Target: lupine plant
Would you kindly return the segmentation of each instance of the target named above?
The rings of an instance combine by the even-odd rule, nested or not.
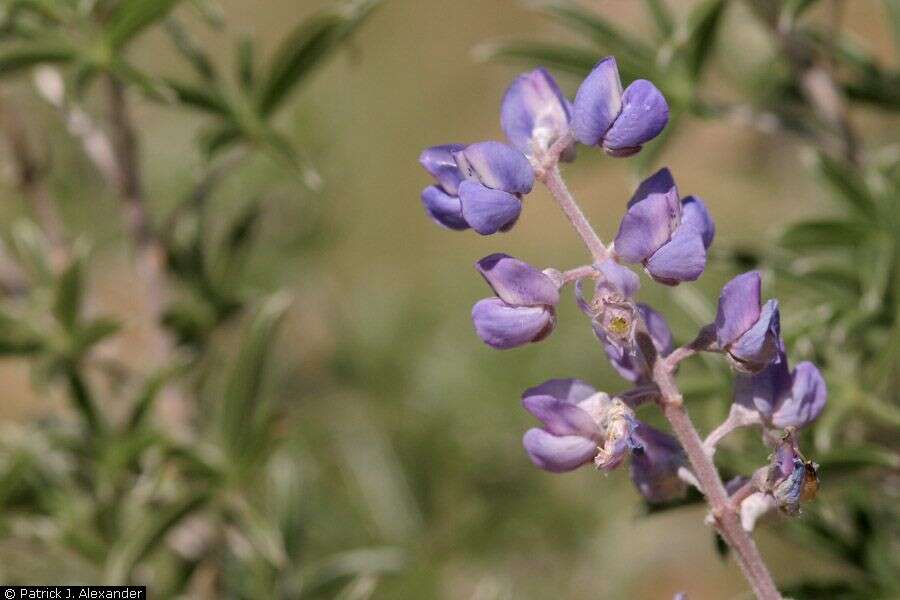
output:
[[[714,321],[701,327],[692,341],[676,348],[664,315],[636,300],[641,285],[637,266],[654,282],[671,287],[697,280],[703,273],[716,230],[706,202],[697,196],[681,196],[671,172],[663,168],[641,182],[628,201],[613,242],[604,244],[563,181],[559,163],[574,160],[577,143],[597,147],[613,158],[631,157],[663,131],[669,120],[669,107],[663,95],[652,82],[638,78],[623,89],[615,57],[606,57],[592,68],[570,103],[547,70],[540,68],[517,77],[503,97],[499,119],[510,145],[495,141],[434,146],[423,151],[419,161],[435,182],[421,193],[426,214],[444,228],[488,235],[511,230],[523,212],[524,199],[536,181],[544,184],[586,247],[590,263],[566,269],[540,268],[502,253],[488,255],[474,265],[495,295],[477,302],[472,309],[473,328],[483,342],[496,349],[511,349],[543,340],[553,332],[562,291],[568,286],[615,369],[633,386],[620,393],[605,393],[578,379],[553,379],[525,390],[521,403],[541,424],[523,434],[525,453],[537,467],[558,474],[589,465],[604,473],[629,463],[631,478],[639,492],[651,503],[665,503],[685,496],[690,485],[702,493],[709,507],[708,520],[731,549],[755,595],[762,600],[782,598],[750,534],[761,516],[774,511],[797,517],[819,488],[817,465],[802,454],[796,433],[819,417],[826,405],[826,383],[813,363],[803,362],[790,370],[782,336],[778,301],[763,301],[761,273],[752,271],[737,276],[722,288]],[[676,380],[679,363],[699,353],[720,353],[734,371],[734,403],[727,419],[704,440],[694,426]],[[713,460],[718,442],[737,427],[758,426],[762,443],[772,450],[769,463],[725,483]],[[637,416],[656,405],[668,420],[672,433],[656,430]]]
[[[273,207],[266,197],[242,199],[242,210],[222,221],[214,204],[226,180],[237,177],[250,160],[274,168],[293,184],[320,185],[313,167],[274,119],[293,91],[367,18],[377,2],[346,2],[316,13],[298,23],[267,58],[256,55],[254,39],[244,36],[236,43],[233,77],[189,31],[203,28],[223,35],[221,6],[210,0],[1,0],[0,5],[0,73],[4,87],[0,113],[10,169],[27,217],[8,227],[0,256],[0,355],[28,360],[39,391],[54,390],[69,402],[71,410],[31,424],[5,423],[0,442],[0,582],[7,584],[145,584],[153,597],[311,598],[342,591],[359,597],[373,590],[378,574],[396,569],[402,559],[395,548],[375,547],[307,557],[305,510],[313,495],[301,493],[305,456],[285,403],[267,393],[263,384],[276,336],[291,301],[287,291],[262,291],[247,281],[247,260],[258,239],[259,222]],[[98,313],[90,275],[97,272],[87,235],[74,238],[58,210],[68,185],[84,186],[97,198],[113,197],[132,248],[138,294],[150,310],[129,306],[129,315],[149,331],[142,365],[127,361],[124,341],[118,351],[105,344],[119,335],[121,319]],[[209,120],[198,142],[200,174],[184,195],[160,203],[145,186],[140,131],[131,111],[142,100],[169,110],[195,111]],[[165,33],[190,76],[163,75],[136,65],[131,47],[145,31]],[[58,145],[80,149],[74,167],[62,151],[50,157],[34,120],[18,104],[23,97],[44,107],[71,137]],[[237,350],[229,359],[216,338],[232,338]],[[162,204],[169,206],[165,214],[152,214]],[[89,166],[78,176],[78,160]]]

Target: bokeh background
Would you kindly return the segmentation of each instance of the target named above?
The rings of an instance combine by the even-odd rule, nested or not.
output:
[[[373,545],[398,548],[400,564],[373,591],[376,598],[669,598],[682,589],[694,600],[747,597],[737,566],[720,558],[700,504],[650,514],[622,469],[605,477],[589,469],[557,477],[533,468],[519,442],[532,420],[518,404],[521,390],[553,377],[580,377],[609,392],[624,389],[571,297],[563,301],[555,334],[537,346],[494,352],[477,340],[469,320],[470,306],[488,291],[471,265],[482,256],[501,250],[536,265],[569,268],[585,262],[586,254],[543,188],[527,196],[521,222],[508,234],[487,237],[441,230],[425,217],[418,197],[428,178],[415,161],[422,148],[438,143],[500,138],[499,101],[506,86],[526,65],[485,60],[485,43],[509,38],[570,42],[576,35],[520,1],[387,0],[289,102],[277,122],[321,173],[323,188],[315,192],[277,163],[262,157],[243,164],[209,199],[212,223],[224,223],[255,197],[266,207],[242,284],[256,290],[288,289],[293,301],[265,377],[264,393],[290,409],[286,422],[305,561]],[[797,136],[748,126],[736,120],[688,118],[651,166],[670,166],[683,193],[703,196],[717,221],[717,236],[710,265],[701,281],[673,291],[646,282],[640,297],[666,314],[679,341],[687,341],[715,304],[718,287],[735,273],[734,253],[765,251],[783,226],[803,216],[827,214],[834,208],[809,172],[809,150]],[[88,310],[113,315],[125,325],[101,350],[140,367],[147,315],[116,208],[117,198],[104,186],[50,106],[35,96],[27,77],[3,81],[3,97],[17,106],[55,166],[49,183],[69,230],[92,241]],[[137,98],[134,104],[150,211],[159,220],[195,185],[203,160],[194,149],[204,116]],[[230,62],[234,40],[251,32],[263,56],[301,19],[330,3],[305,0],[223,1],[223,28],[210,28],[186,11],[183,22],[222,65]],[[704,84],[717,99],[738,99],[770,69],[774,52],[771,40],[740,2],[733,2],[724,19]],[[629,163],[582,147],[578,161],[564,169],[569,185],[603,238],[610,239],[637,178]],[[27,360],[11,359],[0,362],[0,417],[8,427],[65,418],[69,411],[61,387],[36,381]],[[0,535],[0,581],[43,582],[85,578],[83,563]],[[874,0],[818,3],[809,19],[827,21],[835,4],[842,4],[841,24],[886,64],[896,64],[884,4]],[[834,575],[836,567],[812,548],[780,535],[782,521],[760,529],[758,541],[779,582]],[[690,365],[682,370],[686,389],[704,390],[688,407],[705,432],[727,412],[728,390],[707,370]],[[151,30],[128,51],[133,63],[156,73],[185,77],[188,70],[162,31]],[[650,35],[653,27],[640,1],[594,0],[582,3],[637,36]],[[856,125],[873,148],[897,141],[898,118],[865,108],[852,113]],[[239,322],[218,331],[208,360],[224,373],[232,367]],[[9,180],[0,190],[3,227],[29,212]],[[560,84],[572,95],[580,79],[559,71]],[[696,2],[671,0],[673,12],[684,16]]]

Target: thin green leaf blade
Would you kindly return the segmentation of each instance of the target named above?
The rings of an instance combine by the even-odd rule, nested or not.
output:
[[[116,8],[105,25],[105,39],[110,48],[117,50],[150,26],[166,17],[179,0],[123,0]]]

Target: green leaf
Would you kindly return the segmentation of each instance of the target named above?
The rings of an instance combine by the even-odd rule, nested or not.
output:
[[[31,326],[29,318],[15,314],[5,306],[0,305],[0,356],[9,355],[33,355],[44,349],[45,345],[44,337],[41,332]]]
[[[790,226],[781,236],[781,244],[787,248],[797,251],[815,248],[842,247],[855,247],[864,240],[869,230],[865,225],[856,221],[845,221],[828,219],[806,221]]]
[[[199,137],[198,142],[204,155],[209,159],[211,159],[218,154],[233,144],[239,142],[244,137],[244,133],[240,127],[235,123],[229,120],[208,130],[203,132]]]
[[[687,18],[686,27],[687,31],[686,42],[680,50],[681,57],[685,62],[689,74],[692,80],[696,81],[702,73],[704,68],[715,49],[715,40],[728,0],[707,0],[695,6]]]
[[[246,91],[252,90],[255,82],[255,67],[253,39],[249,36],[243,36],[237,46],[237,58],[236,62],[238,70],[237,77],[242,88]]]
[[[191,65],[200,77],[207,81],[212,81],[217,78],[215,69],[211,61],[206,53],[196,42],[180,23],[173,18],[165,20],[164,28],[178,51]]]
[[[105,24],[105,38],[107,43],[113,50],[117,50],[144,30],[166,17],[179,0],[123,0],[116,7]]]
[[[97,344],[120,331],[121,325],[117,322],[110,319],[101,318],[93,320],[85,325],[78,327],[73,336],[73,351],[77,354],[82,354]]]
[[[76,255],[61,274],[58,280],[55,294],[53,311],[56,318],[63,328],[70,332],[74,330],[81,309],[84,289],[83,272],[84,265],[82,257]]]
[[[166,79],[165,84],[173,91],[178,102],[185,106],[216,115],[223,116],[228,116],[232,113],[226,101],[217,89],[207,84],[203,86],[188,83],[172,79]]]
[[[70,46],[56,42],[32,42],[25,44],[20,44],[10,47],[0,48],[0,77],[10,75],[39,64],[48,63],[58,64],[72,61],[76,56],[76,51]]]
[[[185,369],[189,365],[185,361],[177,364],[161,369],[148,377],[141,385],[126,423],[126,431],[133,431],[139,429],[146,421],[147,416],[151,413],[154,402],[165,387],[174,376]]]
[[[279,46],[269,65],[267,73],[259,89],[257,104],[261,115],[268,115],[275,111],[291,92],[318,64],[356,29],[378,4],[380,0],[363,0],[344,4],[334,9],[316,14],[302,22]]]
[[[344,582],[351,578],[367,574],[372,575],[395,572],[403,568],[407,563],[406,557],[402,550],[392,547],[379,547],[353,550],[334,555],[305,568],[302,574],[302,585],[300,597],[304,599],[319,598],[336,584]]]
[[[664,39],[668,39],[671,35],[674,29],[674,20],[671,12],[666,5],[664,0],[644,0],[644,3],[654,22],[660,35]]]
[[[239,346],[238,354],[235,359],[220,404],[220,423],[222,439],[226,448],[236,457],[241,457],[245,448],[253,442],[253,425],[261,415],[257,414],[260,404],[260,392],[269,356],[278,327],[290,304],[290,298],[285,294],[277,294],[267,299],[257,311],[242,336]]]
[[[654,52],[652,48],[641,41],[625,33],[598,15],[569,0],[541,0],[531,5],[555,18],[559,22],[571,28],[583,31],[604,51],[615,53],[624,80],[629,81],[639,76],[646,77],[654,70]],[[595,64],[601,57],[597,56],[594,61]]]
[[[121,585],[131,582],[132,571],[137,564],[159,547],[166,534],[187,517],[207,504],[211,497],[210,489],[189,494],[161,509],[150,512],[143,517],[134,529],[122,537],[108,552],[109,558],[104,571],[104,583],[111,585]]]
[[[900,57],[900,0],[883,0],[891,25],[894,38],[895,54],[896,57]]]
[[[823,477],[837,473],[852,472],[864,468],[877,467],[889,470],[895,470],[900,469],[900,456],[895,452],[874,446],[858,446],[856,447],[847,447],[836,449],[815,458],[820,467],[820,472]]]
[[[498,41],[483,43],[475,48],[474,53],[478,60],[494,60],[520,62],[531,64],[541,64],[551,69],[569,72],[583,78],[596,64],[598,57],[596,51],[570,46],[512,40],[514,41]]]
[[[859,215],[871,217],[877,215],[877,205],[865,182],[856,169],[847,164],[839,162],[820,152],[815,159],[814,166],[822,178],[835,193],[835,197],[853,212]]]
[[[246,537],[257,553],[273,566],[277,568],[283,567],[287,562],[287,556],[284,539],[277,525],[242,498],[231,496],[229,504],[233,517],[240,530]]]

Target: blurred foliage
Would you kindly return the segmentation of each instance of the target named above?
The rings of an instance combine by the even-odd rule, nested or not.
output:
[[[900,112],[900,70],[880,63],[862,41],[841,30],[834,19],[809,19],[819,0],[700,0],[679,21],[662,0],[644,1],[655,30],[654,39],[640,39],[598,13],[569,0],[542,0],[532,5],[584,41],[580,45],[507,40],[489,43],[479,50],[488,58],[546,65],[584,77],[603,54],[616,54],[624,82],[644,77],[657,83],[671,104],[671,125],[636,160],[638,172],[646,173],[689,117],[719,119],[738,115],[744,124],[762,126],[774,137],[787,134],[804,140],[810,170],[836,202],[836,213],[785,225],[775,244],[763,249],[733,248],[728,258],[736,269],[760,268],[766,272],[774,293],[786,306],[785,336],[792,356],[804,356],[822,367],[829,386],[829,407],[809,435],[827,492],[784,532],[847,569],[837,580],[801,580],[784,592],[796,598],[892,598],[900,595],[898,482],[900,406],[900,147],[864,147],[848,118],[849,110],[864,105],[890,113]],[[756,18],[757,26],[772,37],[776,63],[751,80],[756,85],[735,103],[722,103],[704,86],[704,71],[714,57],[725,11],[741,9]],[[704,324],[715,310],[711,303],[686,289],[678,289],[675,297]],[[719,458],[733,472],[751,472],[757,457],[747,446]],[[699,392],[728,399],[728,391],[708,383]],[[897,26],[898,4],[884,1],[885,16]],[[900,57],[900,35],[895,26],[895,49]],[[705,364],[721,374],[722,365]]]

